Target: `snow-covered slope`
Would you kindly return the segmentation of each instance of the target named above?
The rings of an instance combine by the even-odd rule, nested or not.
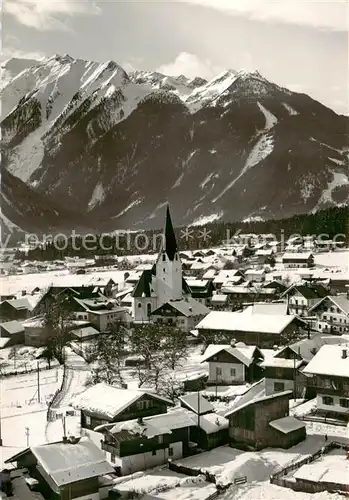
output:
[[[9,172],[30,186],[31,197],[38,193],[56,206],[72,206],[88,226],[108,228],[138,226],[158,227],[162,204],[170,200],[177,223],[188,224],[215,216],[217,220],[240,220],[251,218],[285,217],[347,202],[349,193],[348,118],[341,116],[303,94],[297,94],[270,82],[257,72],[226,70],[208,82],[200,78],[170,77],[158,72],[136,71],[128,74],[115,62],[95,62],[57,55],[40,61],[7,60],[4,69],[6,76],[1,91],[3,117],[2,124],[2,161]]]

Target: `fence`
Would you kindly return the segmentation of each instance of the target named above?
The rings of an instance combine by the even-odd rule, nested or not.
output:
[[[37,372],[38,368],[36,367],[35,367],[27,369],[27,368],[16,369],[15,371],[8,372],[0,371],[0,379],[14,376]],[[58,368],[59,364],[54,366],[51,362],[51,366],[48,365],[39,367],[39,371],[49,370],[54,368]]]
[[[285,481],[283,478],[291,472],[298,469],[302,466],[313,462],[318,459],[323,455],[328,453],[334,449],[343,448],[341,449],[349,450],[349,446],[339,442],[334,441],[324,446],[321,449],[314,453],[309,455],[304,458],[300,460],[294,460],[287,465],[283,467],[276,470],[275,473],[270,476],[270,483],[275,484],[279,486],[285,486]]]
[[[59,404],[59,400],[60,400],[59,396],[63,397],[63,391],[66,384],[67,378],[67,371],[65,363],[63,366],[63,374],[61,386],[59,389],[57,389],[48,405],[47,416],[47,421],[50,422],[54,421],[56,418],[55,416],[56,412],[52,411],[53,404],[54,405]]]
[[[298,416],[297,414],[297,418],[301,420],[306,421],[318,423],[324,423],[336,426],[339,426],[346,427],[348,422],[339,420],[332,418],[324,417],[313,415],[304,415]]]

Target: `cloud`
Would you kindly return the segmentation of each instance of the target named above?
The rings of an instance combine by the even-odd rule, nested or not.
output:
[[[49,30],[68,30],[69,28],[62,18],[79,14],[82,15],[97,15],[101,13],[100,9],[93,0],[6,0],[3,5],[4,12],[14,17],[20,23],[28,27],[44,31]]]
[[[44,59],[45,55],[44,53],[35,51],[36,52],[26,52],[19,49],[16,49],[12,47],[3,47],[1,53],[0,60],[6,60],[11,58],[28,59],[39,60]]]
[[[178,76],[182,74],[190,78],[193,78],[199,76],[209,79],[211,79],[223,70],[221,67],[213,65],[209,59],[200,59],[197,55],[185,52],[181,52],[174,61],[161,66],[155,70],[170,76]]]
[[[349,5],[346,0],[327,1],[325,0],[222,0],[178,0],[187,3],[196,4],[216,9],[227,13],[246,16],[253,20],[266,21],[276,21],[291,24],[306,25],[320,29],[324,29],[336,31],[348,31],[348,23]]]

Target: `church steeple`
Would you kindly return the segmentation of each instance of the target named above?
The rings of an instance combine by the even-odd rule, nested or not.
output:
[[[167,205],[166,214],[166,218],[164,234],[164,248],[163,248],[167,255],[170,261],[173,261],[178,250],[176,238],[170,214],[169,205]]]

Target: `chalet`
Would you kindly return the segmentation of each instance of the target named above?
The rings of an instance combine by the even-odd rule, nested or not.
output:
[[[72,406],[76,409],[81,410],[81,425],[83,429],[93,430],[98,426],[106,424],[159,414],[166,413],[168,406],[172,406],[171,401],[158,395],[138,390],[119,389],[104,383],[100,383],[91,387],[81,394],[76,397],[72,402]]]
[[[11,346],[20,344],[24,344],[24,326],[18,321],[14,320],[0,324],[0,337],[8,339],[8,341],[6,344],[6,348]]]
[[[263,288],[269,289],[268,288],[275,290],[275,295],[279,295],[279,296],[284,292],[285,292],[287,288],[284,284],[277,280],[273,279],[273,280],[267,282],[263,284]]]
[[[225,294],[216,293],[212,295],[210,302],[210,308],[214,310],[226,310],[228,307],[228,296]]]
[[[179,400],[181,407],[191,411],[200,416],[210,413],[214,412],[214,406],[203,396],[199,393],[192,393],[179,397]]]
[[[51,333],[45,324],[42,316],[30,318],[22,323],[24,330],[24,344],[28,346],[41,347],[46,345]]]
[[[259,450],[267,447],[288,448],[304,440],[306,436],[306,431],[305,424],[293,417],[289,416],[289,399],[292,391],[285,391],[276,394],[267,396],[263,395],[251,398],[248,392],[238,399],[225,416],[229,421],[229,429],[230,445],[234,447]]]
[[[300,252],[302,253],[294,252],[285,252],[282,257],[282,262],[286,268],[301,268],[312,267],[314,264],[314,258],[312,252]]]
[[[266,273],[264,269],[256,269],[250,268],[252,269],[247,269],[245,272],[245,276],[247,280],[252,282],[259,283],[263,282],[265,281]]]
[[[302,368],[304,368],[305,364],[301,357],[291,350],[289,352],[284,349],[281,352],[277,353],[274,357],[268,358],[262,362],[261,366],[264,370],[266,393],[267,396],[280,392],[288,391],[292,391],[295,398],[304,398],[306,389],[307,377],[302,372]]]
[[[209,366],[209,373],[208,384],[212,384],[223,385],[242,384],[253,381],[260,377],[262,371],[258,365],[263,361],[264,357],[260,350],[255,346],[247,346],[242,343],[232,344],[230,345],[209,345],[204,353],[202,362],[207,362]]]
[[[309,309],[309,315],[317,317],[313,326],[317,331],[325,333],[340,334],[349,333],[349,299],[343,295],[336,296],[328,296],[319,301]]]
[[[23,298],[5,300],[0,303],[0,316],[1,320],[5,321],[18,320],[22,320],[27,318],[31,316],[32,307],[29,301],[26,297],[21,297]]]
[[[5,463],[15,463],[17,467],[27,470],[33,482],[38,483],[39,487],[45,498],[52,500],[100,500],[100,479],[105,475],[115,472],[114,468],[108,463],[102,451],[92,442],[86,438],[76,439],[72,438],[60,442],[34,446],[20,452],[8,459]]]
[[[104,438],[101,442],[102,451],[104,450],[109,461],[119,468],[119,475],[128,475],[141,470],[145,470],[159,465],[167,463],[168,459],[179,459],[191,454],[190,429],[193,425],[192,414],[188,411],[180,409],[169,413],[116,423],[112,425],[105,425],[97,428],[98,432],[103,432]]]
[[[173,300],[165,303],[157,309],[152,312],[150,316],[152,322],[156,324],[175,326],[180,329],[187,332],[193,329],[197,323],[207,315],[211,311],[204,305],[191,297],[187,297],[180,300]]]
[[[308,385],[316,390],[317,396],[317,412],[329,417],[349,419],[349,349],[344,345],[323,345],[311,361],[304,369],[304,373],[311,375],[308,380]]]
[[[213,341],[216,338],[222,338],[222,336],[228,340],[233,338],[238,342],[242,342],[262,348],[267,348],[286,343],[299,335],[302,329],[303,322],[294,316],[290,315],[251,314],[247,311],[239,312],[217,311],[211,311],[196,327],[200,338]]]
[[[74,329],[71,333],[72,334],[72,338],[76,340],[81,342],[89,340],[96,339],[100,334],[100,333],[97,329],[90,325],[86,325],[79,328]]]
[[[288,302],[289,309],[289,313],[299,316],[309,316],[309,310],[323,298],[328,295],[328,291],[321,284],[315,283],[311,284],[309,283],[299,285],[295,284],[290,286],[281,296],[281,298],[287,298]]]

